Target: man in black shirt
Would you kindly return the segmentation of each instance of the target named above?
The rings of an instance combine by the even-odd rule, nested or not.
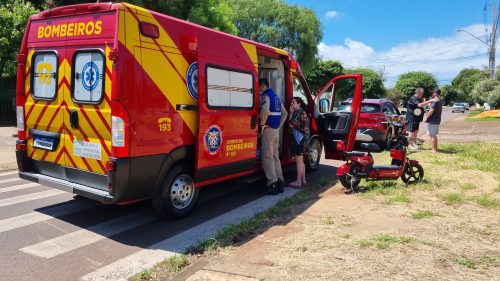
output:
[[[436,154],[438,145],[437,137],[439,130],[439,126],[441,121],[442,105],[442,101],[440,98],[441,93],[440,89],[435,89],[432,96],[434,101],[432,104],[430,109],[425,116],[423,122],[428,122],[428,133],[431,139],[432,147],[432,152]]]
[[[414,150],[418,149],[415,139],[417,138],[419,127],[420,122],[422,122],[424,115],[423,107],[430,103],[434,101],[432,100],[427,101],[423,100],[424,90],[421,86],[415,89],[415,95],[411,97],[409,101],[408,101],[406,117],[408,124],[407,131],[409,132],[410,140],[410,149]]]

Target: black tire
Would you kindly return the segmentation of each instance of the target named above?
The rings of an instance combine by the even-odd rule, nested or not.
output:
[[[385,139],[384,144],[385,145],[381,146],[388,150],[392,149],[391,148],[392,140],[393,137],[392,130],[388,130],[388,132]]]
[[[319,166],[320,161],[322,152],[322,147],[321,143],[318,138],[313,138],[310,140],[309,147],[309,152],[306,157],[304,157],[305,166],[307,171],[312,171],[316,170]]]
[[[194,209],[197,204],[200,192],[198,188],[195,187],[195,182],[193,176],[193,167],[186,162],[182,162],[177,164],[169,171],[161,188],[151,200],[154,209],[160,216],[172,218],[176,219],[184,217],[190,214]]]
[[[415,184],[419,182],[423,179],[424,175],[424,171],[422,166],[420,164],[416,163],[417,164],[409,164],[406,166],[401,178],[405,184]]]
[[[356,188],[359,184],[361,180],[362,179],[355,179],[351,188],[351,176],[347,175],[341,176],[340,175],[339,180],[343,186],[347,189],[351,190],[351,189],[356,189]]]

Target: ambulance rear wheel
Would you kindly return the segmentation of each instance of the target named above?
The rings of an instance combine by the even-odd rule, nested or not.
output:
[[[309,152],[306,156],[304,160],[305,162],[307,171],[312,171],[316,170],[319,166],[319,164],[322,152],[322,146],[318,138],[312,138],[309,144]]]
[[[174,218],[174,219],[184,217],[190,214],[194,209],[197,203],[199,195],[199,189],[195,187],[195,182],[193,176],[193,170],[188,163],[179,163],[173,167],[167,176],[161,190],[153,197],[152,202],[153,207],[158,214],[165,217]]]

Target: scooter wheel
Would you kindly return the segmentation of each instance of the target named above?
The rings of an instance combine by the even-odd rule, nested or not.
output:
[[[424,176],[424,172],[423,168],[420,164],[416,163],[417,164],[411,164],[406,166],[404,172],[401,177],[404,183],[409,184],[415,184],[422,180]]]
[[[347,175],[340,176],[339,179],[341,183],[345,188],[350,190],[351,188],[354,189],[358,186],[361,180],[361,179],[357,178],[359,179],[354,178],[354,180],[352,176],[345,174]],[[352,183],[352,187],[351,185],[351,181],[353,181]]]

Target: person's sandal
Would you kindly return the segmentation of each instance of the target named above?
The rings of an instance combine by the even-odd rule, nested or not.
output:
[[[291,183],[289,183],[288,186],[295,188],[301,188],[302,186],[302,185]]]

